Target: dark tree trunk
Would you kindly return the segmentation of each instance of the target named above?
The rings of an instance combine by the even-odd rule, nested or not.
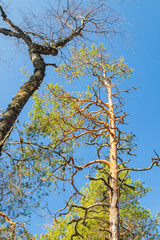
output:
[[[20,89],[19,91],[12,100],[11,105],[10,103],[8,107],[2,116],[0,120],[0,151],[5,141],[8,137],[9,136],[15,122],[21,111],[28,100],[32,95],[38,88],[42,82],[44,78],[45,74],[45,64],[43,58],[39,55],[41,54],[36,53],[31,50],[30,51],[30,57],[32,61],[34,68],[34,73],[31,77],[29,81],[24,84]]]

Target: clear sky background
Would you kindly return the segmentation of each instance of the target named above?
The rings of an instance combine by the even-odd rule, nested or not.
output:
[[[126,22],[126,30],[129,37],[128,41],[124,42],[125,41],[116,42],[117,46],[114,51],[117,57],[124,56],[126,61],[130,67],[134,69],[134,73],[131,80],[131,85],[136,87],[141,86],[137,91],[127,96],[127,110],[130,114],[129,118],[128,129],[136,134],[136,143],[138,144],[137,153],[137,157],[134,161],[134,167],[148,167],[151,163],[151,158],[154,157],[154,148],[160,156],[160,72],[159,74],[160,66],[160,0],[125,0],[118,3],[117,10],[120,11]],[[22,52],[16,47],[13,40],[1,35],[0,38],[1,52],[0,65],[1,78],[0,87],[0,108],[4,110],[10,102],[12,98],[16,93],[21,85],[21,81],[24,77],[21,73],[20,68],[25,66],[32,71],[28,53]],[[152,190],[141,202],[144,207],[150,209],[152,214],[156,214],[160,209],[160,168],[155,168],[146,172],[133,173],[132,176],[134,180],[139,179],[144,180],[147,186],[151,186]],[[13,5],[11,0],[9,9],[12,9],[11,14],[8,9],[8,17],[9,15],[19,24],[19,20],[17,7],[21,8],[23,5],[28,6],[33,10],[36,5],[37,10],[41,8],[44,1],[31,0],[15,0]],[[34,216],[35,223],[33,224],[31,229],[33,233],[39,233],[44,231],[39,226],[40,221]],[[31,102],[30,100],[22,112],[20,117],[21,121],[25,120],[31,107]],[[53,80],[51,75],[46,75],[46,78]]]

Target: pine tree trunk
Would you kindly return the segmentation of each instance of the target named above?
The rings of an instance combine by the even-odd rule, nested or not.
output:
[[[110,113],[109,119],[110,121],[110,164],[111,162],[110,169],[110,188],[111,186],[110,193],[110,206],[109,215],[110,231],[110,235],[109,239],[112,240],[119,240],[119,202],[118,183],[118,178],[117,159],[117,146],[116,135],[115,122],[114,107],[112,97],[112,91],[111,84],[109,83],[107,84],[108,92],[109,107]]]

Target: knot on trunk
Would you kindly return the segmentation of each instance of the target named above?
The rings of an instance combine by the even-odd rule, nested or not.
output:
[[[31,55],[32,53],[35,54],[50,55],[55,56],[59,53],[58,52],[57,48],[51,46],[47,46],[34,43],[32,43],[29,48],[29,51]]]

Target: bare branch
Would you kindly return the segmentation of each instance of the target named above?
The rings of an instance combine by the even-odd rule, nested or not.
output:
[[[146,171],[151,169],[155,166],[160,166],[160,160],[159,156],[155,151],[154,149],[155,155],[156,153],[157,158],[152,158],[152,162],[150,166],[147,168],[128,168],[130,167],[121,168],[117,171],[119,172],[124,171]]]

